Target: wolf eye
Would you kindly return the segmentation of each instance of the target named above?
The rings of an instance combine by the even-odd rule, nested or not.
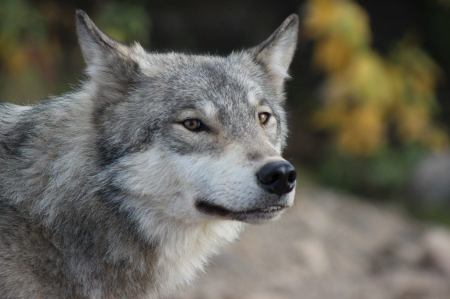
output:
[[[183,123],[182,123],[185,128],[191,131],[198,131],[202,126],[202,124],[200,120],[196,119],[186,119],[188,120],[184,120]]]
[[[265,125],[268,121],[270,118],[271,114],[266,112],[262,112],[264,113],[259,113],[258,116],[259,120],[262,125]]]

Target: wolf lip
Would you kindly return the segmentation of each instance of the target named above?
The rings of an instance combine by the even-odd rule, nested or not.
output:
[[[248,218],[252,218],[269,219],[273,216],[285,209],[288,206],[280,204],[272,205],[260,208],[238,211],[233,211],[218,205],[213,204],[209,202],[203,201],[198,201],[196,204],[197,209],[203,213],[211,216],[222,217],[228,218],[236,220],[244,221]]]

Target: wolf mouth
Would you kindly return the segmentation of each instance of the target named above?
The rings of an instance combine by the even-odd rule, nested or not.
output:
[[[281,204],[270,205],[265,207],[253,209],[238,211],[234,211],[212,203],[205,201],[201,200],[196,202],[196,208],[201,212],[208,215],[218,217],[223,217],[246,222],[253,222],[257,219],[264,220],[268,220],[276,216],[282,211],[289,206]]]

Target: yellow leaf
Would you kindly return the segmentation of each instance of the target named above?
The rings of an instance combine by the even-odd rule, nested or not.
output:
[[[424,135],[424,133],[428,130],[429,126],[429,122],[430,112],[427,110],[419,107],[405,106],[402,110],[398,120],[398,129],[400,137],[404,140],[409,141],[417,141],[421,139]]]
[[[27,69],[27,67],[29,64],[29,60],[26,52],[25,49],[21,48],[19,49],[18,49],[13,53],[12,54],[7,61],[7,67],[11,73],[18,74],[22,73],[23,71]]]
[[[317,42],[315,46],[315,50],[313,56],[313,61],[315,65],[322,69],[329,72],[343,67],[347,62],[349,58],[350,53],[345,41],[338,38],[328,38]]]

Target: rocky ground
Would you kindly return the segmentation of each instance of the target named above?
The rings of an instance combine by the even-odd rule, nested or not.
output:
[[[206,272],[197,278],[194,285],[173,297],[187,299],[286,299],[290,298],[315,299],[450,299],[450,231],[445,229],[411,220],[400,212],[384,207],[374,205],[345,195],[319,189],[298,188],[296,205],[277,222],[259,226],[249,226],[238,242],[224,249],[221,254],[215,257],[208,266]]]

